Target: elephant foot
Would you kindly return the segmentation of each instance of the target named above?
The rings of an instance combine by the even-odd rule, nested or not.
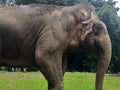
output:
[[[58,83],[60,84],[53,83],[55,84],[48,84],[48,90],[63,90],[63,84],[61,83],[62,84]]]

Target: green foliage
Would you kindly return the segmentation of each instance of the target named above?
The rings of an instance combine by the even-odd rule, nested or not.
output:
[[[106,24],[108,27],[109,32],[110,31],[114,31],[115,28],[119,29],[118,25],[119,27],[119,20],[117,16],[117,12],[115,8],[112,8],[114,7],[108,4],[105,4],[101,7],[100,7],[98,12],[99,16]]]

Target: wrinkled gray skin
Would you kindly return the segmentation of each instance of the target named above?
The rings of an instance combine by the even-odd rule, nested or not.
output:
[[[63,90],[63,78],[67,65],[67,55],[72,51],[74,51],[81,48],[87,49],[92,51],[95,52],[98,57],[98,61],[96,79],[96,86],[95,90],[102,90],[102,85],[104,76],[110,62],[111,54],[111,44],[109,36],[106,27],[103,22],[101,22],[96,14],[93,6],[85,3],[84,5],[84,3],[69,7],[48,6],[46,5],[35,5],[37,4],[22,6],[6,7],[0,8],[0,65],[19,67],[23,67],[38,66],[48,82],[48,90]]]

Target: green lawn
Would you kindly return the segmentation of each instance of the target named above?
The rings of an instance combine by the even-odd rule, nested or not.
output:
[[[19,72],[0,72],[0,90],[47,90],[47,83],[46,81],[40,72],[29,72],[25,73]],[[65,75],[64,80],[64,90],[94,90],[94,84],[95,78],[95,74],[89,73],[78,73],[80,72],[72,73],[68,73],[68,71]],[[110,76],[112,75],[106,75],[104,85],[104,89],[102,90],[120,90],[120,77]]]

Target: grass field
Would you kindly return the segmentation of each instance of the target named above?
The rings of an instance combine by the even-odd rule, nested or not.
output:
[[[47,83],[45,79],[40,72],[29,72],[25,73],[19,72],[0,72],[0,90],[47,90]],[[91,73],[78,73],[80,72],[72,73],[68,73],[68,71],[65,75],[64,80],[64,90],[94,90],[94,84],[95,78],[95,74]],[[106,75],[104,83],[104,89],[102,90],[120,90],[120,77],[118,77],[110,75]]]

